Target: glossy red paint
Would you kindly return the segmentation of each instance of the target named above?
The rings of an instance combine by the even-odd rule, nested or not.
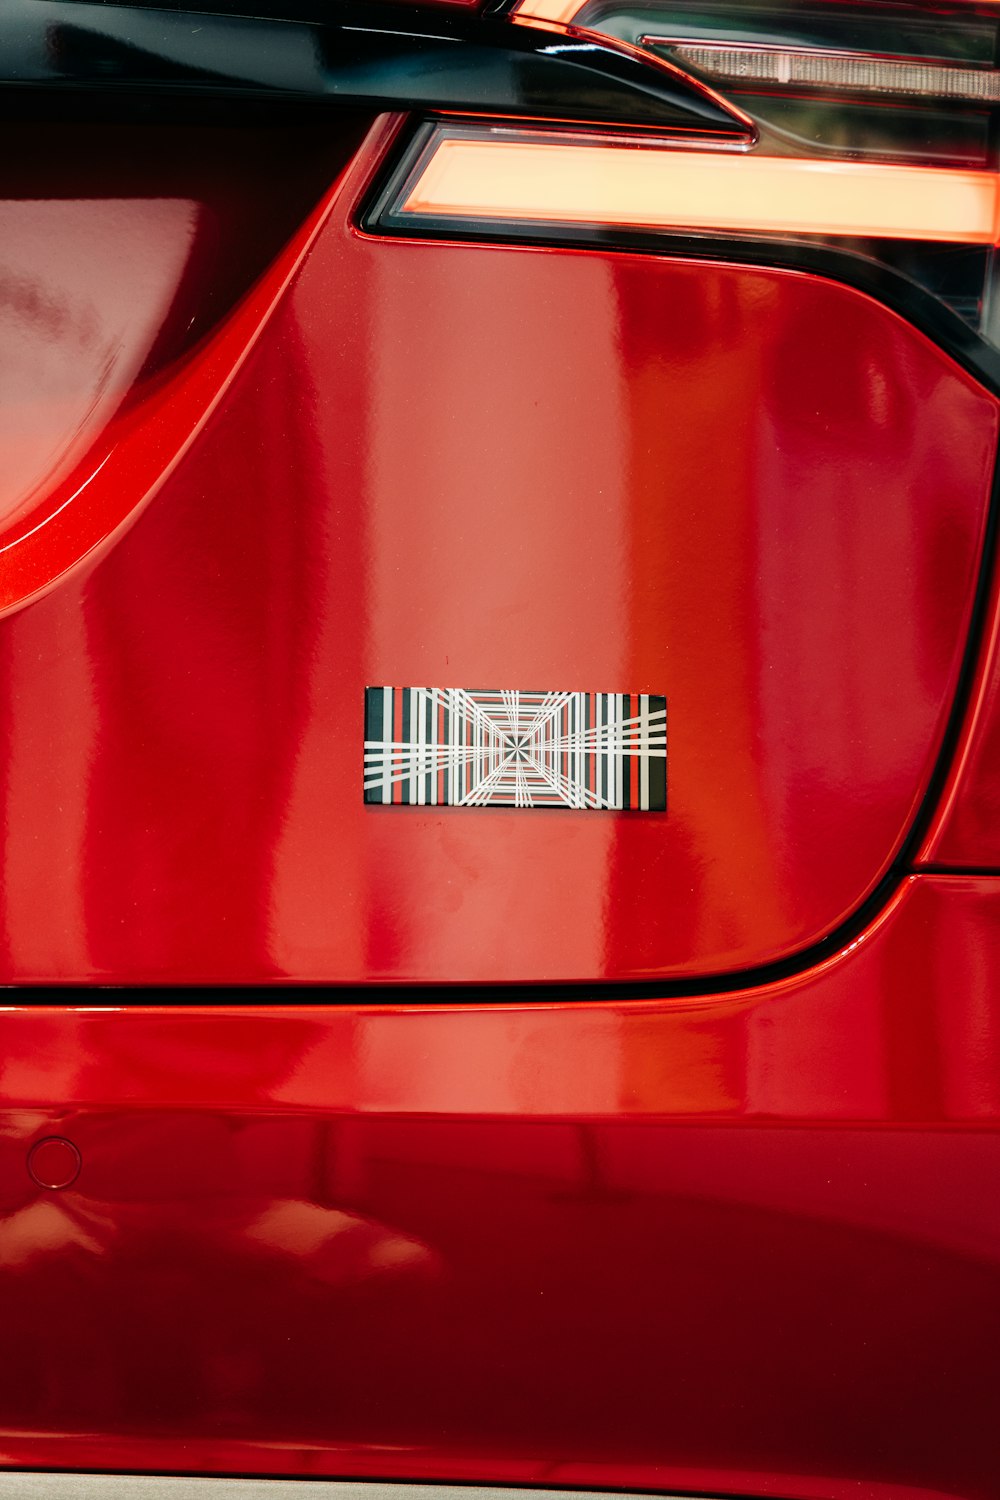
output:
[[[15,1007],[0,1017],[0,1322],[0,1457],[5,1463],[503,1480],[811,1497],[995,1497],[1000,1320],[1000,1009],[993,977],[1000,959],[1000,883],[982,878],[912,876],[876,928],[824,967],[768,988],[705,1000],[496,1007]],[[84,1163],[72,1188],[45,1193],[25,1165],[32,1142],[55,1134],[73,1141]]]
[[[703,974],[766,963],[826,935],[872,890],[900,846],[934,768],[965,648],[996,444],[998,404],[915,330],[859,292],[802,274],[609,253],[380,241],[358,234],[350,217],[392,126],[377,129],[357,163],[245,302],[90,448],[88,488],[30,539],[38,571],[3,571],[8,602],[57,574],[114,526],[115,548],[0,627],[4,860],[0,977],[8,981],[537,981]],[[543,685],[667,693],[670,711],[667,816],[364,807],[361,796],[363,686],[385,682],[437,685]]]
[[[919,865],[958,868],[1000,869],[1000,571],[995,571],[992,595],[986,613],[987,627],[979,654],[969,705],[958,745],[939,804],[924,841],[917,861]]]
[[[121,133],[96,126],[80,128],[68,149],[64,134],[42,129],[0,174],[0,230],[3,246],[3,343],[0,349],[0,392],[6,419],[0,432],[0,614],[21,606],[106,546],[141,509],[190,444],[232,378],[328,211],[336,187],[326,186],[356,139],[358,125],[348,118],[337,141],[318,147],[294,130],[140,130],[134,154],[121,158]],[[257,284],[213,335],[205,335],[253,281]]]

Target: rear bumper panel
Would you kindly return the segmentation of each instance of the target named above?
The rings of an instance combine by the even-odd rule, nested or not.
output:
[[[0,1307],[6,1354],[0,1370],[0,1455],[8,1464],[450,1479],[841,1497],[863,1480],[870,1494],[988,1496],[995,1485],[996,1346],[1000,1331],[1000,1018],[994,977],[1000,964],[1000,881],[967,877],[912,876],[876,927],[836,959],[792,981],[713,999],[498,1007],[271,1005],[113,1007],[16,1005],[2,1017]],[[83,1158],[77,1181],[63,1192],[38,1189],[25,1168],[31,1145],[51,1135],[71,1139]]]

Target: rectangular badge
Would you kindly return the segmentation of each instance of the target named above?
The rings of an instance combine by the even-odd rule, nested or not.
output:
[[[390,805],[489,806],[661,812],[666,811],[666,697],[659,695],[543,691],[368,687],[365,694],[364,801]]]

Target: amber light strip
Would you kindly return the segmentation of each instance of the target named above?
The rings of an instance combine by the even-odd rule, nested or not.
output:
[[[554,22],[565,25],[570,23],[575,15],[582,9],[585,0],[522,0],[515,8],[515,14],[520,17]]]
[[[990,172],[673,150],[622,144],[592,145],[561,141],[441,135],[401,207],[403,215],[557,223],[578,222],[700,230],[806,233],[995,244],[998,213],[998,177]]]

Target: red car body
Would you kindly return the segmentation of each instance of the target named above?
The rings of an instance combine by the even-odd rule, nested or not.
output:
[[[1000,676],[993,495],[1000,387],[894,306],[848,279],[746,253],[657,253],[630,243],[535,244],[381,232],[364,214],[410,127],[404,113],[346,115],[319,137],[299,125],[164,124],[32,123],[0,189],[5,371],[0,649],[2,839],[0,1138],[0,1459],[8,1468],[397,1479],[843,1500],[986,1500],[997,1495],[1000,1314]],[[363,690],[372,683],[542,683],[668,697],[667,815],[372,806],[361,799]]]

